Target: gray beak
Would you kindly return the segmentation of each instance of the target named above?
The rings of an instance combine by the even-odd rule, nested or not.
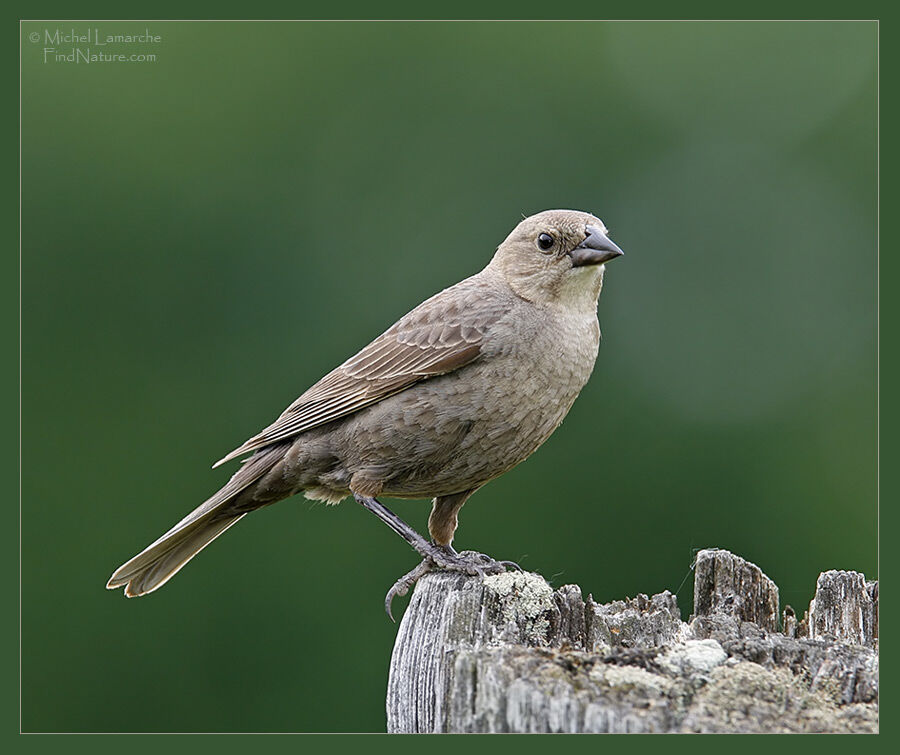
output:
[[[602,264],[623,255],[623,251],[615,244],[596,226],[586,226],[588,235],[580,244],[569,252],[574,267]]]

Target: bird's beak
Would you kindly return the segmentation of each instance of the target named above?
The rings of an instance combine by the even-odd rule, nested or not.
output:
[[[580,244],[569,252],[573,267],[601,264],[605,263],[625,253],[614,243],[596,226],[587,226],[586,230],[588,235]]]

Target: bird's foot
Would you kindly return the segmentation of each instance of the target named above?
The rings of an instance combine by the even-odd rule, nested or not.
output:
[[[515,562],[503,560],[498,561],[485,554],[472,551],[465,551],[458,553],[450,546],[439,546],[431,543],[432,547],[419,565],[396,581],[385,597],[385,609],[389,617],[394,621],[391,610],[391,603],[394,598],[405,596],[410,588],[423,576],[429,572],[439,569],[461,573],[470,576],[477,576],[481,577],[503,573],[508,568],[523,571]]]
[[[498,561],[485,554],[473,551],[465,551],[458,553],[450,546],[435,546],[436,553],[429,555],[437,566],[446,570],[459,572],[467,575],[480,577],[502,573],[508,568],[512,568],[518,571],[523,571],[517,564],[511,561]]]

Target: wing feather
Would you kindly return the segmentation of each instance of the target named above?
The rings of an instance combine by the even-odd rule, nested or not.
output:
[[[355,355],[317,382],[284,411],[276,421],[220,460],[214,466],[356,412],[399,392],[422,380],[454,371],[477,359],[481,352],[485,335],[506,310],[502,300],[488,296],[476,276],[436,295],[415,309]]]

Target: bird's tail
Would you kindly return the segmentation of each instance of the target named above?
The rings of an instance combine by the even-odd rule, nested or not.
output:
[[[109,590],[124,587],[126,597],[135,597],[150,593],[162,586],[206,546],[242,518],[249,509],[235,506],[235,497],[266,474],[283,456],[285,447],[277,446],[258,452],[248,459],[224,487],[158,539],[115,571],[106,585]]]

